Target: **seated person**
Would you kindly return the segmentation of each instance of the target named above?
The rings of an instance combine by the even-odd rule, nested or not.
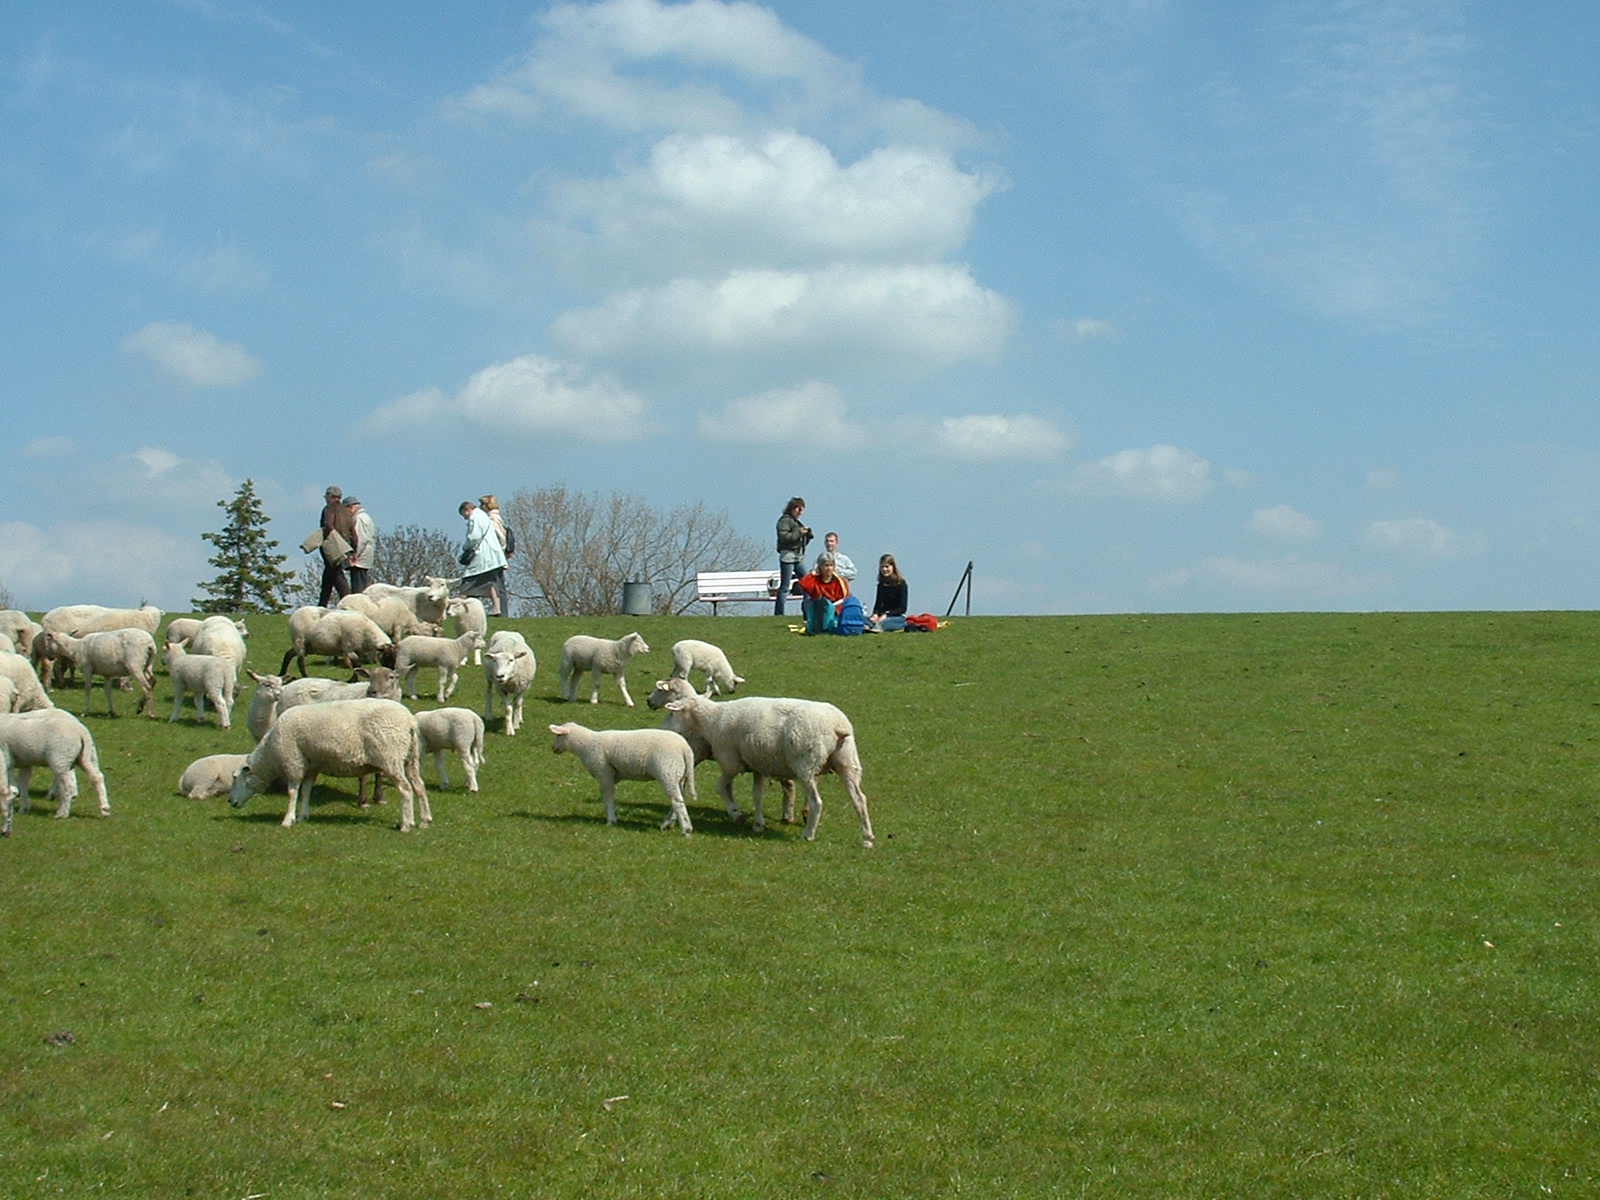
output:
[[[908,586],[898,570],[893,554],[883,554],[880,559],[876,596],[872,612],[865,624],[866,632],[898,631],[905,629],[905,617],[908,601]]]
[[[797,585],[803,594],[802,611],[805,616],[807,634],[832,631],[836,626],[839,608],[849,593],[849,583],[836,573],[833,556],[825,553],[818,557],[814,571],[802,576]]]

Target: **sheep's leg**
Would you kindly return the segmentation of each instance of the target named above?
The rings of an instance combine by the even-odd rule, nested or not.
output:
[[[795,824],[795,784],[793,779],[785,779],[780,782],[783,797],[782,816],[783,824]]]
[[[860,784],[860,768],[847,768],[838,772],[843,780],[859,818],[864,848],[872,848],[875,840],[868,812],[867,801]]]
[[[609,768],[605,768],[597,777],[608,825],[616,825],[616,819],[614,799],[615,777]]]
[[[399,831],[403,833],[411,831],[415,825],[414,800],[413,788],[402,771],[402,775],[392,777],[394,784],[400,792],[402,797],[401,813]]]
[[[591,704],[597,704],[601,678],[602,673],[599,668],[595,668],[592,673],[592,685]]]
[[[662,831],[668,829],[675,823],[679,825],[686,837],[692,833],[692,826],[682,794],[681,783],[668,777],[661,781],[669,803],[669,812],[661,827]]]
[[[402,676],[402,683],[407,697],[414,700],[418,699],[415,682],[417,671],[417,664],[410,664]]]
[[[298,821],[308,820],[310,795],[314,777],[309,775],[298,781],[286,779],[289,801],[288,808],[282,826],[289,829]]]
[[[225,696],[221,693],[217,693],[213,698],[213,705],[218,713],[220,729],[231,729],[231,698]]]
[[[633,702],[626,686],[625,674],[619,672],[616,677],[622,696],[626,705],[630,707],[635,706]]]
[[[13,769],[13,785],[18,791],[18,806],[21,812],[26,813],[30,811],[31,805],[30,785],[31,781],[32,767],[22,767]]]
[[[195,693],[195,704],[198,720],[203,723],[205,719],[205,713],[206,693],[203,688]]]
[[[752,800],[753,814],[752,830],[757,833],[764,833],[765,826],[762,797],[763,793],[764,777],[759,774],[753,774]]]
[[[724,801],[725,809],[732,820],[736,823],[742,822],[745,818],[734,799],[732,791],[732,781],[740,772],[723,768],[717,784],[718,791]]]
[[[822,809],[822,802],[816,776],[812,775],[804,778],[801,782],[806,790],[805,823],[802,836],[806,841],[814,840]]]
[[[77,765],[84,771],[97,801],[100,817],[109,817],[111,813],[105,778],[98,765],[97,759],[89,754],[81,754]],[[72,776],[69,769],[68,776]]]
[[[54,815],[58,819],[65,819],[69,817],[72,804],[77,793],[76,778],[70,764],[63,764],[59,770],[53,768],[55,779],[54,785],[58,799],[58,806]]]
[[[407,768],[412,772],[410,779],[412,786],[412,790],[418,806],[418,817],[421,827],[426,828],[431,824],[431,809],[428,793],[420,773],[420,765]]]
[[[184,698],[184,692],[181,683],[174,679],[174,701],[172,713],[169,719],[169,723],[175,722],[179,719]]]
[[[453,669],[448,671],[448,686],[443,689],[440,702],[443,703],[454,695],[458,681],[458,671]],[[441,668],[441,683],[445,682],[446,674],[445,669]]]
[[[450,786],[446,769],[446,756],[444,750],[436,750],[434,754],[434,763],[441,788],[446,788]]]
[[[461,753],[463,768],[467,782],[467,792],[472,793],[478,792],[477,767],[482,760],[470,747]]]

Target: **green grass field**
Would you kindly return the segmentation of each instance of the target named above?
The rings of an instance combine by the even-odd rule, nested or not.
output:
[[[801,639],[773,619],[659,618],[517,622],[541,659],[523,735],[491,735],[479,796],[431,787],[434,827],[400,836],[395,805],[358,810],[352,781],[323,781],[309,823],[284,831],[281,795],[236,810],[176,795],[176,776],[194,756],[249,748],[243,687],[234,729],[167,720],[171,691],[161,677],[156,719],[89,717],[112,791],[109,821],[82,795],[71,821],[54,821],[37,775],[32,809],[0,847],[0,974],[6,997],[0,1066],[0,1188],[6,1196],[401,1197],[1572,1197],[1600,1195],[1600,717],[1595,614],[1546,613],[1007,618],[958,620],[935,635]],[[619,825],[605,827],[595,785],[575,760],[550,754],[547,724],[652,725],[642,698],[686,635],[719,642],[757,693],[830,699],[856,722],[878,846],[863,851],[847,796],[831,778],[817,841],[775,822],[762,837],[729,823],[704,764],[692,838],[657,830],[666,805],[655,784],[619,785]],[[630,673],[635,710],[607,683],[599,707],[554,701],[560,641],[579,629],[614,637],[637,626],[653,649]],[[283,622],[252,618],[251,666],[276,669]],[[482,706],[481,674],[469,667],[456,702]]]

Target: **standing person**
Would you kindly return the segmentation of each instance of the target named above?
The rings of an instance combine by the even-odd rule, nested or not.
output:
[[[350,586],[345,567],[349,554],[349,548],[341,551],[330,550],[327,540],[330,533],[337,533],[347,547],[353,548],[357,542],[353,516],[342,503],[342,489],[333,485],[326,490],[320,525],[324,539],[321,551],[324,562],[318,605],[327,607],[335,592],[340,599],[349,593]]]
[[[867,632],[899,631],[905,629],[905,615],[908,603],[908,586],[899,570],[892,554],[885,554],[880,557],[877,590],[872,613],[866,622],[865,628]]]
[[[824,552],[818,558],[813,572],[802,577],[797,583],[804,594],[801,611],[806,615],[806,634],[830,632],[835,629],[840,607],[850,592],[849,583],[836,573],[834,557]]]
[[[777,522],[777,548],[780,562],[779,585],[775,600],[774,615],[782,616],[786,613],[785,602],[792,584],[801,573],[799,569],[812,536],[811,530],[800,522],[799,518],[805,507],[804,498],[792,497]]]
[[[839,540],[837,533],[831,531],[824,535],[825,552],[834,557],[836,573],[845,580],[853,583],[857,576],[857,570],[851,559],[838,550]]]
[[[466,536],[458,560],[464,570],[459,595],[466,597],[475,597],[492,603],[496,576],[505,567],[506,559],[487,514],[471,500],[461,502],[458,512],[467,522]]]
[[[352,517],[354,532],[354,549],[350,555],[348,569],[351,591],[358,593],[364,592],[371,582],[370,575],[376,543],[375,523],[356,497],[346,497],[343,504]]]
[[[487,517],[500,546],[502,554],[507,560],[514,551],[514,543],[510,537],[500,513],[497,498],[494,494],[487,494],[479,498],[479,506]],[[502,565],[491,585],[493,597],[488,615],[495,616],[509,614],[509,600],[506,581],[506,566]]]

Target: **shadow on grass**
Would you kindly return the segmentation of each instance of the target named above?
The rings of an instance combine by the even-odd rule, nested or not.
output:
[[[762,834],[753,834],[748,820],[736,824],[730,821],[721,809],[706,809],[701,812],[690,811],[694,838],[700,836],[749,839],[755,837],[768,838],[781,835],[785,827],[780,822],[770,821]],[[527,810],[517,810],[501,814],[502,819],[526,821],[565,826],[605,826],[604,815],[538,813]],[[616,830],[643,835],[660,836],[664,834],[682,835],[675,827],[665,830],[660,829],[661,816],[642,819],[631,819],[620,811]],[[792,827],[797,833],[801,827],[797,822]]]

